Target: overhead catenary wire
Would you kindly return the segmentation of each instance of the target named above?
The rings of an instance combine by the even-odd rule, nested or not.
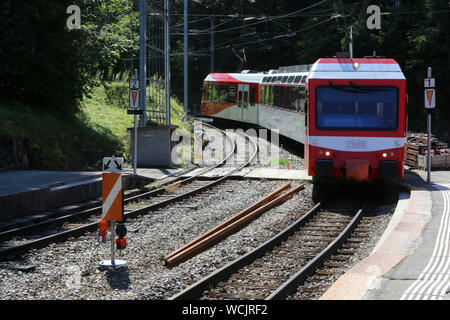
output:
[[[336,17],[334,16],[317,23],[309,26],[289,33],[281,34],[276,35],[276,36],[265,39],[254,40],[249,42],[239,43],[224,45],[215,48],[215,50],[219,50],[226,49],[233,47],[238,47],[246,45],[254,44],[273,40],[291,37],[295,36],[298,32],[306,31],[307,30],[312,28],[330,21],[334,19]],[[209,49],[202,49],[191,52],[193,54],[197,54],[209,51]],[[234,39],[230,41],[234,41],[236,39]]]

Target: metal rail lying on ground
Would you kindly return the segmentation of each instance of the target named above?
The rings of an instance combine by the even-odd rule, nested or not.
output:
[[[176,266],[192,257],[208,248],[221,240],[230,234],[241,228],[261,214],[282,202],[286,200],[294,194],[304,188],[304,184],[300,185],[280,196],[280,193],[291,186],[291,182],[276,190],[259,201],[206,233],[170,254],[163,260],[163,265],[170,268]]]

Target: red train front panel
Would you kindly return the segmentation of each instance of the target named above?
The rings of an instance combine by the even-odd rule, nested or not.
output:
[[[357,180],[365,180],[371,178],[403,178],[403,171],[406,117],[406,81],[397,63],[391,59],[319,59],[312,67],[308,81],[308,97],[309,101],[307,135],[305,146],[305,165],[310,176],[322,177],[347,178]]]

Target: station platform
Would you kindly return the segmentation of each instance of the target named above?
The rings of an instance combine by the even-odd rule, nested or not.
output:
[[[45,211],[54,208],[62,207],[67,205],[97,198],[101,195],[102,172],[94,171],[48,171],[20,170],[18,171],[12,171],[0,172],[0,221],[6,221],[12,219]],[[172,170],[160,169],[143,169],[138,170],[138,177],[133,177],[131,168],[124,169],[124,177],[123,181],[125,189],[129,189],[139,185],[145,184],[155,180],[164,178],[175,174],[177,169]]]
[[[370,255],[358,263],[338,279],[334,284],[320,299],[325,300],[450,300],[450,202],[450,171],[431,171],[431,183],[426,182],[426,172],[417,170],[407,172],[405,169],[405,177],[402,182],[410,190],[410,194],[405,193],[401,195],[394,214],[385,232]]]

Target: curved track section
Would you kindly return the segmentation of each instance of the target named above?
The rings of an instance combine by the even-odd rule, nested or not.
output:
[[[6,231],[0,233],[0,239],[2,242],[0,249],[0,259],[25,252],[31,249],[44,247],[50,243],[81,235],[87,232],[96,231],[99,218],[92,215],[101,213],[102,206],[71,214],[30,225]],[[207,124],[202,124],[206,127],[220,131],[232,142],[233,147],[230,153],[219,163],[200,172],[196,175],[161,188],[124,199],[124,204],[128,204],[145,199],[150,199],[151,203],[140,208],[134,209],[125,208],[124,219],[134,218],[191,196],[209,189],[226,180],[233,174],[249,164],[257,156],[257,143],[250,137],[244,135],[253,149],[246,161],[225,175],[212,181],[195,181],[199,176],[218,167],[225,165],[228,159],[234,155],[236,150],[236,146],[234,142],[227,134],[220,130]],[[44,230],[37,234],[29,234],[36,230]],[[60,229],[55,231],[55,226]],[[81,220],[85,220],[82,222],[77,222]]]

